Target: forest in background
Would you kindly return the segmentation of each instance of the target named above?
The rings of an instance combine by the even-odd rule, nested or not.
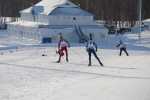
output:
[[[138,20],[139,10],[139,0],[70,0],[73,2],[78,5],[82,8],[94,14],[96,19],[108,21],[106,22],[111,23],[116,22],[114,23],[123,22],[128,22],[132,25],[133,24]],[[26,8],[31,6],[40,1],[41,0],[0,0],[0,16],[5,17],[18,17],[19,15],[19,11]],[[150,0],[142,0],[142,19],[150,18],[150,8],[149,3],[150,5]]]

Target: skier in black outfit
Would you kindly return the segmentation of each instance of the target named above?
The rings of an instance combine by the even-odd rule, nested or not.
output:
[[[93,54],[100,64],[102,66],[103,66],[102,62],[101,62],[96,53],[97,51],[97,45],[92,39],[92,34],[90,34],[89,37],[90,38],[88,42],[87,41],[86,49],[88,53],[89,57],[89,62],[88,66],[89,66],[93,65],[91,63],[91,54]]]
[[[118,43],[116,47],[119,47],[120,49],[119,57],[120,56],[122,55],[122,51],[124,51],[128,57],[129,55],[126,48],[126,43],[125,45],[121,39],[119,42],[119,45]]]

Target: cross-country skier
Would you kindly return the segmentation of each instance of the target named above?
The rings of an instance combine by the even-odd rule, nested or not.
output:
[[[120,43],[115,46],[121,49],[120,50],[119,56],[121,56],[122,55],[122,51],[124,51],[128,57],[129,55],[126,48],[126,44],[121,40],[118,42]]]
[[[62,35],[60,33],[60,39],[58,43],[58,49],[57,53],[59,54],[59,58],[57,62],[58,63],[60,63],[62,55],[63,56],[64,56],[64,52],[65,52],[66,58],[67,63],[69,61],[68,58],[68,47],[70,47],[70,45],[68,41],[64,39]]]
[[[101,66],[103,66],[102,62],[101,62],[96,53],[97,51],[97,44],[93,41],[92,36],[92,34],[90,34],[89,37],[89,39],[86,46],[86,49],[88,53],[89,57],[89,62],[88,66],[89,66],[93,65],[91,63],[91,54],[93,54],[98,61]]]

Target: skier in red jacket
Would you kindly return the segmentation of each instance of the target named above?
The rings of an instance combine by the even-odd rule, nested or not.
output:
[[[60,63],[62,55],[63,57],[64,55],[64,51],[66,56],[66,59],[67,63],[69,61],[68,58],[68,48],[70,45],[68,41],[64,39],[62,35],[60,35],[60,39],[58,43],[58,49],[57,53],[59,54],[59,58],[57,62],[58,63]]]

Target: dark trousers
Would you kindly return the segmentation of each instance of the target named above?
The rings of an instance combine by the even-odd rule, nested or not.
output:
[[[89,60],[89,66],[91,66],[91,54],[93,54],[100,64],[102,66],[103,66],[102,62],[100,60],[97,55],[95,50],[94,49],[90,49],[88,50]]]
[[[66,51],[65,52],[66,56],[66,60],[68,63],[68,52],[67,47],[63,47],[59,50],[62,52]],[[61,60],[61,57],[64,55],[59,54],[59,58],[58,62],[62,61]]]
[[[126,49],[127,48],[120,48],[120,55],[119,53],[120,57],[122,55],[122,51],[124,51],[128,57],[129,55]]]

